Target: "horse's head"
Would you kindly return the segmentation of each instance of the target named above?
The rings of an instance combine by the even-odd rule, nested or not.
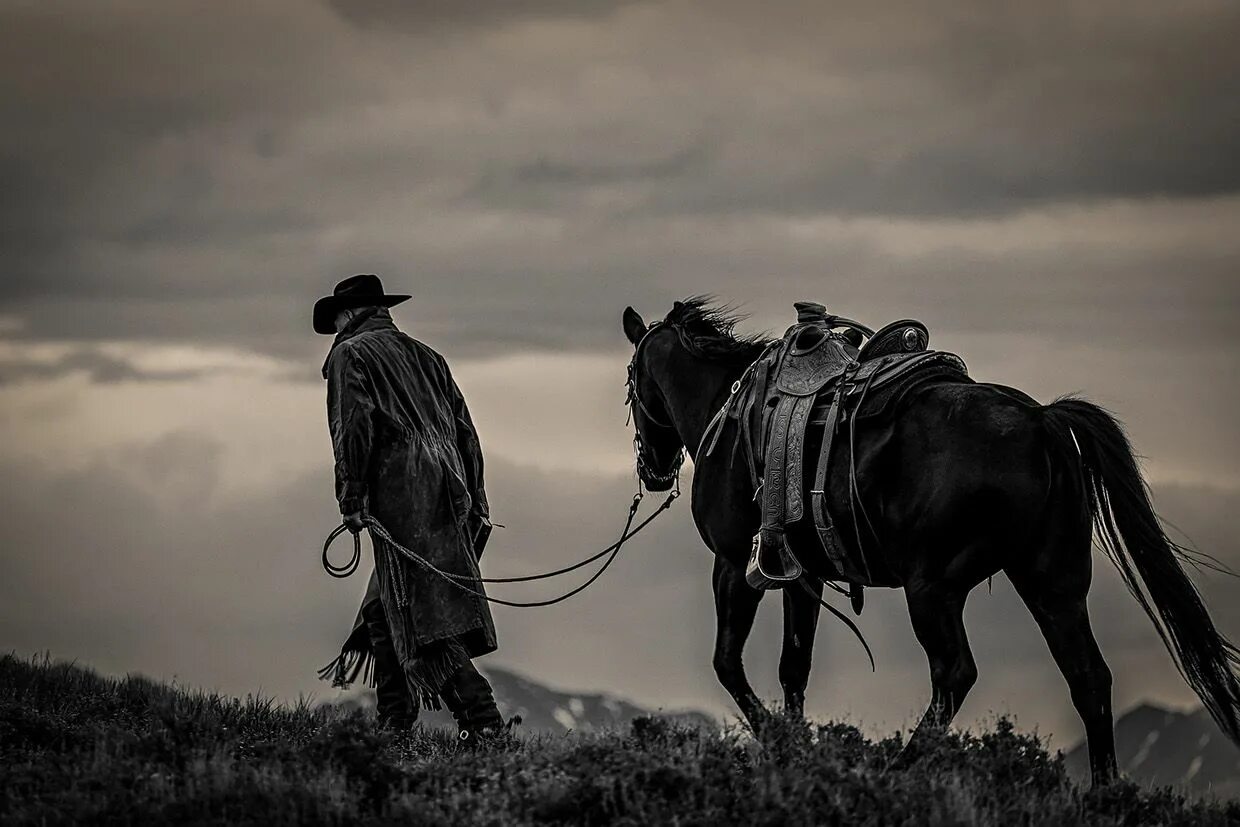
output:
[[[674,423],[667,402],[667,397],[658,383],[662,373],[650,343],[662,331],[674,332],[669,322],[662,320],[648,325],[632,307],[627,307],[623,315],[623,326],[626,335],[635,348],[628,370],[627,386],[628,392],[627,401],[635,427],[634,445],[639,478],[648,491],[657,492],[668,491],[676,481],[685,456],[685,444]]]

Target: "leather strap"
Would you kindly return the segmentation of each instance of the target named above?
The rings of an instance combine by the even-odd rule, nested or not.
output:
[[[743,443],[751,484],[756,491],[761,483],[761,472],[760,465],[764,450],[763,420],[770,364],[769,359],[763,358],[756,367],[745,401],[738,415]]]
[[[786,455],[789,445],[789,431],[794,409],[800,400],[796,397],[781,397],[775,409],[769,440],[769,453],[763,473],[763,506],[762,513],[764,530],[781,530],[786,523],[786,494],[787,476]]]
[[[870,537],[878,540],[877,533],[864,506],[857,482],[856,449],[855,443],[856,431],[856,413],[864,403],[867,394],[876,376],[872,374],[865,381],[854,409],[854,419],[849,432],[849,482],[850,502],[857,543],[857,556],[862,566],[865,582],[872,583],[873,579],[868,562],[857,513],[863,517],[870,532]]]
[[[702,442],[699,446],[699,455],[710,457],[717,445],[727,419],[727,415],[733,398],[730,395],[727,401],[708,423],[703,435]],[[700,451],[704,445],[704,452]]]
[[[845,577],[850,577],[852,573],[852,566],[848,564],[841,540],[826,505],[826,489],[830,464],[830,456],[836,431],[839,425],[842,402],[847,386],[841,383],[834,396],[824,426],[822,445],[819,454],[813,487],[811,493],[814,521],[821,542],[830,560]]]
[[[787,438],[786,476],[784,481],[786,492],[785,524],[798,522],[804,515],[803,491],[804,485],[804,448],[807,432],[807,422],[815,401],[814,396],[797,397],[791,412]]]

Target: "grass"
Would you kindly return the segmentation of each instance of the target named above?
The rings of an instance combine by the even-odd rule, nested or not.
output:
[[[73,665],[0,657],[0,824],[118,823],[281,824],[293,823],[430,824],[594,823],[934,825],[943,824],[1112,824],[1219,825],[1240,823],[1240,805],[1190,801],[1170,790],[1145,791],[1124,783],[1093,793],[1079,790],[1065,775],[1061,757],[1051,756],[1036,738],[1016,732],[1005,720],[984,734],[945,733],[918,764],[903,772],[887,769],[902,744],[898,736],[871,743],[853,726],[780,721],[761,745],[739,732],[714,733],[655,718],[637,719],[627,731],[563,737],[525,736],[508,748],[480,752],[467,749],[441,730],[382,731],[368,714],[187,692],[139,677],[114,680]]]

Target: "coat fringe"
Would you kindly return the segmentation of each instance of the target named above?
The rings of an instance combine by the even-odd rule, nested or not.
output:
[[[415,690],[418,702],[424,709],[437,710],[442,708],[440,694],[445,684],[470,662],[470,657],[464,646],[454,638],[429,645],[426,652],[415,657],[407,666],[406,672],[411,689]]]
[[[440,694],[445,684],[471,661],[465,646],[454,639],[439,642],[428,647],[428,652],[413,659],[404,670],[419,707],[431,710],[442,710]],[[367,687],[374,689],[376,685],[374,670],[375,660],[370,650],[344,649],[337,657],[317,671],[319,680],[329,680],[334,688],[347,689],[360,678]]]
[[[335,688],[347,689],[357,680],[360,675],[366,686],[375,689],[374,660],[373,654],[367,650],[344,649],[338,656],[318,671],[319,680],[331,680],[331,685]]]

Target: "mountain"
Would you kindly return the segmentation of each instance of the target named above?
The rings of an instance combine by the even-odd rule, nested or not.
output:
[[[491,682],[498,705],[506,719],[514,714],[522,716],[522,729],[553,734],[563,734],[570,731],[589,732],[626,727],[635,718],[653,713],[649,710],[612,695],[595,692],[580,692],[554,689],[505,669],[489,666],[481,669]],[[660,709],[656,714],[700,727],[716,730],[718,723],[708,715],[694,710],[664,712]],[[348,694],[339,704],[369,707],[375,703],[372,689]],[[435,712],[424,712],[420,720],[429,725],[450,727],[455,725],[446,710]]]
[[[1204,708],[1189,712],[1180,712],[1143,703],[1118,718],[1115,727],[1117,759],[1121,773],[1141,785],[1174,785],[1195,796],[1210,796],[1240,800],[1240,748],[1225,737]],[[1065,762],[1069,773],[1079,778],[1087,778],[1089,772],[1086,746],[1083,741],[1066,755]]]

